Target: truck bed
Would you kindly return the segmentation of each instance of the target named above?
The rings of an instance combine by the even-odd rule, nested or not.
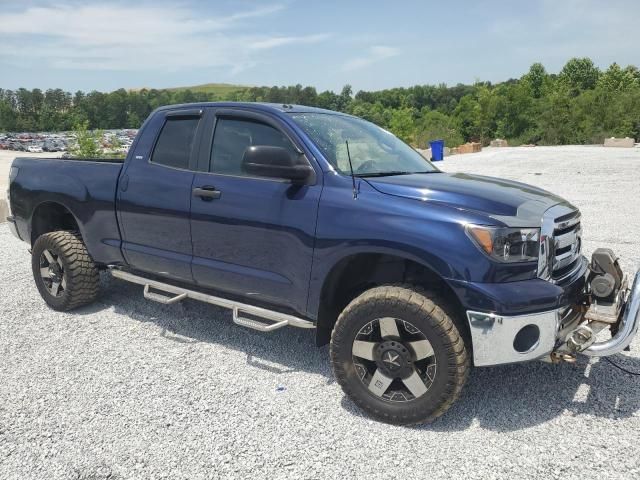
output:
[[[95,261],[99,263],[119,263],[123,261],[120,246],[121,239],[116,215],[115,202],[118,180],[123,164],[123,159],[72,159],[50,158],[17,157],[11,166],[18,169],[17,176],[10,186],[12,203],[12,212],[18,233],[23,240],[30,241],[32,234],[31,219],[38,209],[47,207],[47,203],[55,203],[65,207],[74,214],[84,239]]]

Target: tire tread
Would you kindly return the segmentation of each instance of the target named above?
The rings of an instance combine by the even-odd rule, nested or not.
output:
[[[34,258],[33,262],[34,268],[34,277],[36,273],[36,264],[39,260],[39,253],[42,249],[51,248],[57,251],[64,259],[68,295],[63,296],[61,302],[52,303],[42,291],[36,277],[36,282],[43,297],[52,308],[62,311],[68,311],[93,302],[99,294],[99,272],[88,252],[79,231],[55,231],[44,234],[37,239],[33,246]]]
[[[427,291],[419,286],[408,284],[398,284],[375,287],[363,293],[352,301],[339,316],[332,333],[330,352],[334,373],[344,392],[362,409],[370,413],[373,417],[389,423],[407,425],[432,422],[445,413],[460,396],[470,372],[471,364],[464,342],[454,322],[442,306],[446,306],[446,302],[434,292]],[[404,304],[417,314],[422,315],[428,320],[432,328],[443,340],[450,361],[447,367],[447,382],[446,387],[436,402],[438,406],[435,410],[426,413],[415,408],[409,409],[402,414],[390,414],[364,402],[350,387],[345,370],[336,359],[337,349],[350,348],[350,339],[346,338],[346,330],[343,325],[349,321],[353,312],[364,307],[368,304],[381,301],[393,306]]]

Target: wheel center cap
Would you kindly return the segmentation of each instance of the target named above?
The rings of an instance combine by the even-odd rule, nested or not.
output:
[[[395,341],[383,341],[378,344],[375,350],[375,359],[376,363],[383,373],[394,378],[403,378],[411,374],[413,370],[410,351],[401,342]]]
[[[391,370],[395,370],[401,367],[401,361],[400,355],[391,350],[389,350],[382,354],[382,360],[387,366]]]

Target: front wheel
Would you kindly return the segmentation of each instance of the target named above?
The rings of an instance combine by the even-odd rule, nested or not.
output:
[[[79,233],[68,231],[58,231],[44,234],[35,241],[32,250],[32,266],[35,283],[43,299],[52,309],[60,311],[67,311],[92,302],[96,299],[99,291],[99,273],[85,246]]]
[[[444,414],[459,396],[468,376],[470,364],[464,342],[452,319],[445,312],[441,299],[414,286],[384,286],[370,289],[352,301],[340,315],[333,331],[330,348],[332,367],[337,380],[346,394],[361,408],[374,418],[394,424],[412,424],[429,422]]]

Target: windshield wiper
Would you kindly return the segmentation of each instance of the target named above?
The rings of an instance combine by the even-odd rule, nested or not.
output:
[[[374,177],[393,176],[404,175],[419,174],[438,173],[438,170],[434,170],[432,171],[395,171],[379,172],[361,173],[357,173],[353,176],[360,177]]]

